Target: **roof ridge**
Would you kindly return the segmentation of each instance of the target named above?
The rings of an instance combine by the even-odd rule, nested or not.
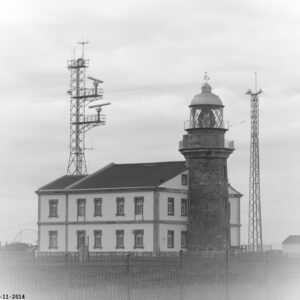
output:
[[[160,162],[149,162],[133,163],[115,163],[114,165],[118,166],[121,165],[139,165],[154,164],[172,163],[183,163],[186,161],[164,161]]]

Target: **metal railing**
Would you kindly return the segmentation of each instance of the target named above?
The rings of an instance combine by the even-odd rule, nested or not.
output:
[[[1,293],[24,293],[27,299],[112,299],[137,300],[142,299],[181,300],[185,299],[220,300],[256,299],[260,300],[271,299],[287,299],[285,286],[290,294],[292,285],[287,285],[288,282],[296,282],[300,277],[299,271],[300,259],[294,259],[286,258],[280,253],[270,251],[261,253],[251,253],[239,251],[215,251],[206,250],[183,253],[147,254],[142,256],[131,253],[116,253],[90,254],[86,262],[80,264],[77,253],[70,253],[66,254],[62,252],[55,255],[47,253],[41,253],[36,257],[32,254],[5,254],[0,252],[0,283]]]
[[[98,88],[96,92],[95,88],[85,88],[84,90],[80,90],[78,94],[79,95],[76,95],[72,93],[72,98],[76,98],[81,97],[79,98],[90,97],[103,97],[103,90],[102,88]]]

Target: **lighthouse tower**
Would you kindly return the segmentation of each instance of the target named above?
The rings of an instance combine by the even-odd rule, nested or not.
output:
[[[189,211],[188,234],[188,250],[205,249],[222,249],[230,245],[230,211],[228,195],[227,159],[234,149],[233,142],[225,142],[225,132],[228,130],[224,127],[223,114],[223,104],[219,97],[211,92],[213,88],[207,83],[208,79],[205,75],[205,81],[202,87],[202,91],[193,98],[190,105],[190,119],[186,122],[185,127],[186,133],[181,141],[179,151],[185,156],[187,168],[189,169]]]

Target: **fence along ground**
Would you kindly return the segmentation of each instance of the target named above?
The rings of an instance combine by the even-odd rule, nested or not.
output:
[[[299,273],[299,259],[292,259],[268,253],[255,254],[249,253],[228,253],[228,257],[224,253],[208,252],[197,252],[178,255],[138,256],[133,254],[92,256],[86,263],[79,263],[76,255],[70,254],[67,260],[64,255],[58,256],[45,256],[36,258],[32,255],[5,255],[0,252],[0,266],[2,271],[0,277],[0,293],[16,293],[23,292],[27,294],[27,299],[83,299],[123,299],[127,300],[144,299],[173,299],[205,299],[213,300],[226,299],[230,300],[241,299],[284,299],[283,291],[279,288],[280,284],[290,290],[292,282],[300,278]],[[282,282],[285,277],[288,282]]]

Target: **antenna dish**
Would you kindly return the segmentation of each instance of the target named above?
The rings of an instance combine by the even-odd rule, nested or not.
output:
[[[101,83],[105,82],[101,80],[90,76],[87,76],[87,78],[95,82]]]
[[[105,103],[102,104],[89,106],[89,108],[98,108],[104,106],[112,104],[109,102]]]

